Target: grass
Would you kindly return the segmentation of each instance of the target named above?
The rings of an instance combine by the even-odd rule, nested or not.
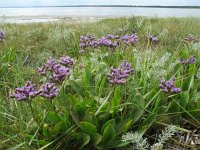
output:
[[[102,149],[117,148],[113,145],[119,144],[119,138],[128,131],[136,131],[140,132],[146,136],[156,136],[150,132],[158,128],[164,128],[159,122],[170,125],[174,124],[178,127],[184,128],[181,120],[183,117],[192,128],[198,129],[200,125],[199,115],[200,101],[199,93],[200,75],[199,64],[200,52],[199,54],[200,43],[187,44],[182,41],[189,33],[200,37],[200,19],[196,18],[144,18],[138,17],[129,19],[124,18],[116,19],[106,19],[98,22],[90,23],[82,23],[70,24],[57,22],[51,23],[17,24],[0,24],[0,30],[6,32],[6,38],[0,44],[0,135],[0,149],[38,149],[42,147],[48,149],[55,148],[60,149],[70,147],[78,148],[81,144],[84,149]],[[43,127],[38,127],[34,122],[30,109],[26,103],[15,101],[9,97],[10,93],[17,87],[23,86],[25,81],[29,80],[37,84],[43,82],[35,69],[48,60],[50,56],[57,59],[64,55],[72,57],[76,60],[72,75],[63,83],[61,92],[55,101],[58,117],[65,117],[67,128],[62,127],[52,133],[49,133],[52,128],[58,128],[60,121],[56,122],[54,111],[50,115],[44,111],[48,108],[51,108],[49,103],[43,99],[39,98],[33,104],[37,117],[41,119],[43,114],[48,116],[41,120]],[[110,33],[120,35],[130,34],[136,32],[139,38],[139,42],[134,46],[130,46],[123,52],[118,50],[111,52],[104,48],[97,51],[91,50],[83,55],[79,55],[79,40],[80,36],[90,33],[97,37],[101,37]],[[106,75],[110,70],[110,66],[118,67],[122,60],[128,60],[132,65],[134,69],[134,73],[128,80],[126,85],[114,87],[109,84]],[[181,94],[170,95],[166,95],[160,91],[158,87],[161,79],[169,79],[176,76],[176,86],[182,89]],[[155,35],[159,38],[159,42],[155,49],[151,46],[146,37],[149,33]],[[181,58],[187,59],[193,55],[196,57],[196,63],[188,66],[184,66],[179,63]],[[95,138],[100,137],[103,139],[99,144],[93,144],[93,136],[86,129],[89,125],[91,129],[96,127]],[[116,140],[110,141],[110,145],[105,145],[106,130],[113,131],[109,138],[116,137]],[[105,127],[103,132],[103,126],[107,121],[115,119],[116,128],[110,125]],[[98,123],[91,122],[86,119],[88,116],[96,118]],[[123,130],[118,132],[121,124],[117,120],[124,121]],[[128,143],[124,148],[129,148],[131,147]],[[80,142],[73,142],[73,138]],[[95,99],[99,99],[97,103]],[[118,142],[113,144],[113,141]],[[88,114],[95,114],[95,116]]]

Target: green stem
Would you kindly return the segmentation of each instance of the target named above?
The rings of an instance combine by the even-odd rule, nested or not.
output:
[[[37,124],[39,126],[40,126],[37,119],[36,118],[36,117],[34,113],[32,105],[32,101],[30,99],[29,103],[29,107],[30,105],[32,115],[34,120]]]

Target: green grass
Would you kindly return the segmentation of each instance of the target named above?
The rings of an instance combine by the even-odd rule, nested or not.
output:
[[[87,143],[87,138],[92,139],[92,135],[83,129],[86,125],[88,120],[86,119],[89,115],[97,119],[98,125],[93,122],[92,126],[97,127],[97,133],[104,137],[105,132],[101,134],[100,131],[102,127],[108,120],[115,119],[116,125],[115,132],[111,125],[107,126],[107,130],[114,132],[111,135],[117,139],[129,131],[139,131],[148,136],[153,136],[150,131],[164,127],[158,123],[173,124],[183,127],[179,118],[185,118],[191,126],[195,129],[199,128],[200,124],[199,116],[200,100],[199,92],[200,78],[200,72],[199,68],[200,64],[200,43],[186,44],[182,41],[189,33],[200,37],[200,19],[196,18],[144,18],[138,17],[129,19],[124,18],[116,19],[106,19],[98,22],[90,23],[78,23],[74,24],[60,23],[9,24],[0,24],[0,30],[6,32],[6,37],[0,45],[0,135],[0,149],[38,149],[46,144],[47,149],[51,147],[61,149],[68,146],[87,145],[83,148],[87,149],[96,148],[92,142]],[[38,126],[34,123],[32,115],[27,103],[15,101],[9,97],[10,93],[17,87],[23,86],[25,81],[29,80],[39,85],[41,77],[37,73],[36,68],[47,61],[51,57],[58,58],[64,55],[71,56],[76,60],[76,64],[73,70],[73,74],[62,86],[62,90],[59,95],[55,100],[55,106],[59,109],[57,113],[59,117],[66,117],[69,122],[65,130],[59,129],[58,134],[56,131],[49,136],[44,134],[45,128],[41,126],[38,131]],[[78,53],[79,49],[79,36],[91,33],[97,37],[101,37],[110,33],[121,35],[130,34],[136,32],[139,37],[139,41],[135,46],[131,46],[123,52],[119,50],[110,53],[106,48],[95,51],[92,50],[86,54],[82,56]],[[106,75],[110,70],[110,66],[118,67],[122,60],[128,60],[132,65],[134,69],[134,73],[128,80],[126,84],[120,87],[114,87],[109,84]],[[39,98],[33,102],[35,112],[39,118],[43,118],[42,122],[49,125],[48,130],[54,128],[60,122],[52,121],[56,117],[48,116],[51,120],[46,120],[41,115],[47,115],[45,111],[51,106],[43,99]],[[158,88],[160,80],[164,78],[168,80],[173,77],[177,77],[176,85],[182,89],[182,93],[171,96],[163,94]],[[160,39],[155,51],[149,44],[146,37],[149,34],[154,34]],[[196,57],[196,63],[186,67],[177,62],[182,58],[187,59],[193,55]],[[108,149],[113,148],[115,144],[106,145],[103,139],[98,148]],[[117,131],[120,127],[119,120],[126,122],[122,132]],[[74,143],[73,138],[77,140],[80,133],[83,141]],[[130,148],[130,145],[126,145],[125,148]],[[135,104],[141,106],[136,108]]]

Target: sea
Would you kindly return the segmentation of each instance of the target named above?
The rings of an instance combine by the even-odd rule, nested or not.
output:
[[[4,22],[17,23],[39,22],[56,21],[58,16],[59,17],[81,17],[97,17],[106,18],[111,17],[109,18],[120,17],[129,17],[136,16],[155,17],[161,18],[172,17],[199,17],[200,19],[200,9],[196,8],[158,8],[136,7],[29,7],[31,8],[25,7],[27,8],[0,8],[0,23]]]

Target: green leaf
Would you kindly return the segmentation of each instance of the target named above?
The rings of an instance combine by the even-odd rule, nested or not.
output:
[[[83,144],[81,147],[81,149],[86,145],[88,144],[90,140],[90,136],[87,134],[83,133],[83,138],[82,136]]]
[[[130,113],[129,117],[133,122],[134,123],[140,119],[140,118],[144,113],[145,102],[142,95],[138,93],[138,94],[135,95],[133,103],[135,104],[133,109],[131,106],[132,111]]]
[[[53,112],[49,112],[47,116],[47,118],[51,121],[55,123],[59,123],[61,120],[61,119],[57,113]]]
[[[114,94],[114,98],[112,100],[112,106],[113,108],[119,105],[121,101],[120,87],[121,86],[117,86],[115,89]]]
[[[98,89],[99,89],[99,94],[98,94],[101,98],[101,96],[103,92],[104,87],[107,79],[107,76],[105,76],[102,81]]]
[[[83,105],[79,103],[75,104],[73,107],[74,113],[76,113],[79,117],[83,117],[85,114],[85,109]]]
[[[108,127],[110,125],[115,128],[115,119],[112,119],[108,121],[102,126],[101,131],[102,134],[106,127]]]
[[[102,140],[103,145],[108,145],[110,141],[111,142],[116,136],[115,130],[112,125],[110,125],[104,129]]]
[[[96,145],[100,143],[102,138],[102,136],[100,134],[96,133],[92,134],[91,133],[91,138],[92,142]]]
[[[39,126],[38,128],[34,134],[31,138],[28,144],[31,145],[32,142],[36,136],[40,128]]]
[[[127,132],[132,125],[133,124],[133,120],[132,119],[128,121],[127,121],[125,125],[124,126],[124,131]]]
[[[131,143],[129,142],[118,142],[120,143],[114,146],[117,148],[123,148]]]
[[[83,90],[79,84],[74,81],[71,81],[70,83],[74,91],[78,94],[82,96],[83,96]]]
[[[44,140],[38,140],[38,145],[43,146],[49,143],[50,142],[48,142]]]
[[[83,132],[88,133],[86,134],[92,135],[92,134],[97,132],[97,131],[96,127],[92,124],[87,122],[82,121],[80,124],[80,126]]]
[[[60,122],[56,124],[51,132],[53,134],[58,134],[60,132],[64,125],[63,126],[63,122]]]
[[[26,142],[22,142],[24,143],[21,143],[15,146],[8,149],[6,150],[17,150],[18,149],[25,144],[26,144]]]
[[[93,81],[93,78],[91,70],[87,67],[85,69],[85,76],[84,85],[86,88],[88,93],[92,95],[95,95],[95,89]]]
[[[189,91],[184,91],[186,92],[182,92],[180,95],[181,97],[180,104],[184,109],[187,104],[188,104],[189,98]]]
[[[96,116],[92,113],[88,111],[87,111],[84,118],[85,121],[90,123],[96,126],[97,128],[98,126],[98,122]]]
[[[143,134],[144,134],[147,129],[152,125],[156,118],[156,114],[150,114],[142,123],[139,128],[139,132]]]
[[[101,111],[102,107],[106,104],[110,97],[113,91],[111,91],[107,97],[106,97],[104,101],[95,113],[96,117],[100,111]]]
[[[182,91],[190,91],[190,90],[194,83],[194,76],[190,76],[185,79],[183,79]]]

